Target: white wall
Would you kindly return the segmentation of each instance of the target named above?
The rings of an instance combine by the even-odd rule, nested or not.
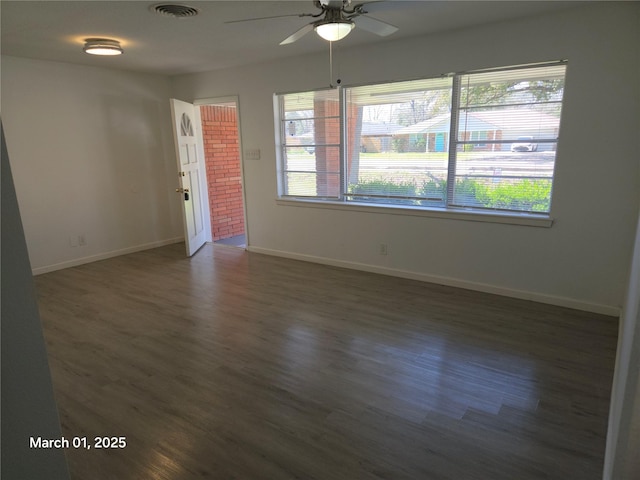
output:
[[[251,250],[422,278],[607,313],[615,315],[622,306],[638,208],[639,180],[637,137],[640,126],[637,109],[640,101],[638,14],[640,7],[638,3],[606,2],[543,16],[411,39],[388,40],[369,47],[346,49],[337,44],[334,52],[335,68],[344,85],[432,76],[446,72],[563,59],[569,60],[552,208],[555,223],[551,229],[439,219],[276,205],[276,159],[274,133],[273,93],[322,88],[328,85],[328,55],[308,56],[236,69],[173,77],[173,93],[188,102],[201,98],[239,94],[243,148],[260,148],[260,161],[244,160],[247,213]],[[389,245],[389,256],[380,257],[377,247],[383,242]]]
[[[640,223],[639,221],[630,273],[628,289],[620,324],[615,371],[610,408],[604,475],[604,480],[631,479],[640,479],[640,460],[637,455],[640,450]]]
[[[2,56],[2,116],[32,268],[38,273],[174,241],[182,236],[179,198],[173,191],[176,170],[172,142],[169,103],[169,80],[163,77],[67,64]],[[79,235],[85,235],[87,246],[71,246],[70,237],[76,242]]]
[[[30,437],[61,438],[61,431],[38,309],[29,260],[10,168],[3,130],[2,134],[1,199],[1,214],[2,218],[1,245],[2,306],[1,311],[2,418],[2,460],[0,476],[6,479],[34,479],[69,480],[69,476],[64,451],[55,449],[31,449],[28,442]]]

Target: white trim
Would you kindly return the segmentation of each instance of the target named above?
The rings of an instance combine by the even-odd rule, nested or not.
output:
[[[635,459],[633,452],[637,452],[637,445],[640,438],[635,436],[633,432],[638,427],[637,410],[640,406],[640,396],[638,396],[640,376],[640,222],[638,222],[632,256],[630,262],[630,272],[627,284],[625,298],[619,325],[617,350],[609,410],[609,414],[604,461],[604,480],[613,480],[622,478],[626,468],[633,478],[633,467],[629,468]]]
[[[522,80],[539,78],[566,78],[566,59],[557,61],[541,62],[511,66],[495,67],[456,73],[448,73],[441,76],[395,82],[386,81],[362,86],[367,87],[384,86],[386,94],[409,93],[415,90],[397,89],[394,85],[398,83],[402,84],[418,81],[428,82],[433,80],[452,77],[451,84],[450,114],[449,145],[447,153],[447,190],[444,200],[445,208],[424,210],[417,208],[417,211],[436,211],[436,215],[429,213],[410,213],[410,206],[404,213],[400,210],[390,213],[420,216],[433,216],[485,222],[504,223],[551,228],[554,219],[548,214],[539,214],[535,212],[501,211],[486,210],[479,208],[460,208],[466,217],[458,215],[458,207],[454,201],[454,191],[457,168],[456,159],[459,145],[476,144],[479,140],[460,140],[452,132],[458,132],[458,125],[461,113],[460,97],[462,89],[461,77],[466,77],[496,72],[506,72],[510,73],[520,70],[524,72],[511,77]],[[344,203],[344,198],[348,197],[345,178],[347,167],[346,159],[348,146],[346,142],[348,120],[345,104],[346,91],[360,88],[352,85],[341,85],[336,87],[340,104],[339,121],[340,144],[335,145],[340,147],[340,185],[339,200]],[[286,143],[283,138],[284,132],[280,131],[280,143],[276,138],[278,176],[290,171],[285,168],[286,158]],[[278,181],[278,202],[289,200],[307,201],[311,199],[321,200],[328,195],[312,197],[288,195],[288,186]],[[273,96],[279,101],[278,117],[274,120],[277,126],[287,122],[282,106],[284,97],[295,94],[277,93]],[[562,66],[562,74],[543,70],[543,77],[534,74],[532,70]],[[488,140],[484,143],[507,144],[509,140]],[[538,140],[545,143],[557,143],[557,137],[551,141],[545,138]],[[512,105],[532,105],[540,102],[522,103],[517,101]],[[323,90],[299,92],[304,95],[318,92]],[[563,98],[552,102],[563,105]],[[372,97],[380,94],[380,92],[374,92],[369,94]],[[515,179],[532,177],[512,177]],[[553,175],[549,180],[554,183]],[[314,110],[313,119],[317,118]],[[470,213],[479,216],[474,218]]]
[[[597,304],[575,299],[542,293],[519,290],[493,285],[468,281],[460,279],[372,265],[349,261],[271,249],[251,246],[246,249],[250,252],[281,257],[332,266],[409,279],[498,295],[574,309],[616,317],[619,317],[621,309],[617,306]]]
[[[467,209],[427,209],[416,207],[379,204],[374,205],[370,204],[351,202],[308,199],[276,198],[276,204],[282,206],[332,209],[352,211],[367,213],[414,216],[471,221],[496,223],[549,228],[553,225],[554,218],[546,216],[537,216],[529,214],[519,214],[511,212],[506,213],[490,211],[483,211]]]
[[[34,268],[32,270],[33,275],[39,275],[63,269],[77,266],[114,257],[151,249],[177,243],[184,242],[184,237],[178,237],[149,243],[112,251],[75,259],[51,265]]]
[[[201,105],[196,105],[194,102],[194,115],[195,119],[197,140],[196,147],[198,151],[198,156],[204,164],[204,175],[201,176],[200,181],[200,198],[204,213],[204,226],[206,239],[204,243],[212,241],[212,234],[211,215],[209,189],[206,162],[206,155],[204,147],[204,133],[202,124]]]
[[[426,77],[422,76],[398,79],[390,79],[373,82],[347,83],[342,83],[338,86],[320,87],[312,91],[324,91],[339,88],[343,89],[381,85],[387,84],[415,82],[426,80],[437,80],[439,79],[472,74],[498,72],[551,66],[564,65],[568,65],[568,59],[561,59],[557,60],[543,61],[509,66],[491,67],[481,69],[465,70],[443,73]],[[310,89],[279,92],[273,94],[277,96],[311,92]]]
[[[213,97],[195,99],[192,103],[197,106],[218,105],[224,104],[235,103],[238,109],[238,95],[227,95],[229,96]]]

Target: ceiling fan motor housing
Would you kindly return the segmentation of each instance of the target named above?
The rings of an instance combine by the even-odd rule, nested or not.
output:
[[[351,4],[351,0],[314,0],[314,4],[317,8],[326,9],[342,9],[347,7]]]
[[[318,24],[333,23],[342,23],[351,22],[344,15],[342,9],[336,9],[330,8],[326,10],[325,18],[315,23]]]

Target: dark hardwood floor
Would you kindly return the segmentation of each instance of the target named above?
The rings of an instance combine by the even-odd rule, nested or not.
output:
[[[125,449],[66,449],[72,479],[172,479],[315,479],[596,480],[601,478],[617,330],[615,318],[475,292],[249,253],[240,249],[206,246],[191,259],[184,259],[184,245],[174,245],[42,275],[35,279],[63,432],[67,438],[86,436],[91,446],[95,436],[126,436]]]

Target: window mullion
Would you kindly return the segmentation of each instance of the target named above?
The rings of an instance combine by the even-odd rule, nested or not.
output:
[[[340,114],[340,187],[340,193],[339,197],[342,202],[345,198],[345,195],[347,191],[347,176],[346,172],[348,167],[348,160],[349,156],[346,150],[348,144],[347,139],[348,131],[347,133],[346,108],[346,89],[337,86],[338,91]]]
[[[281,147],[280,156],[281,160],[280,165],[281,185],[280,190],[280,194],[286,194],[288,191],[288,180],[287,176],[288,162],[286,148],[286,134],[284,97],[280,96],[278,100],[279,113],[281,121],[280,130],[280,149]]]
[[[454,74],[452,81],[450,130],[449,139],[449,149],[447,173],[447,185],[445,203],[446,207],[450,206],[453,199],[455,185],[457,153],[457,141],[459,125],[460,90],[460,77]]]

